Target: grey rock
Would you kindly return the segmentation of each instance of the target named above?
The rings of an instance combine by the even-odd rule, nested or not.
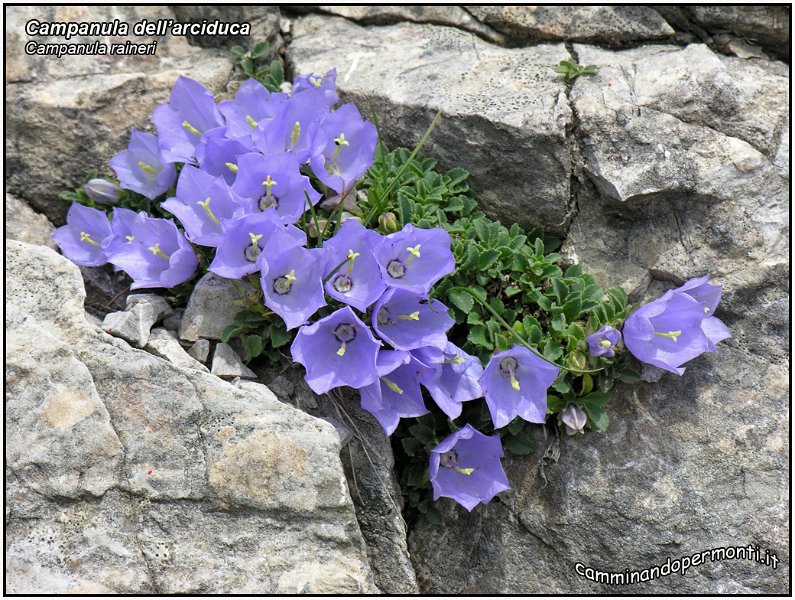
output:
[[[256,378],[256,374],[247,367],[245,365],[238,354],[232,348],[229,344],[220,342],[216,344],[211,369],[211,373],[219,377],[233,377]]]
[[[103,319],[109,311],[126,311],[126,296],[130,291],[130,278],[123,271],[115,271],[112,265],[108,264],[100,267],[79,267],[85,284],[87,296],[85,304],[86,310]]]
[[[146,345],[145,349],[155,355],[165,359],[178,367],[185,369],[197,369],[201,371],[208,371],[207,367],[193,357],[183,349],[176,335],[165,329],[159,328],[152,330]]]
[[[216,93],[224,90],[232,69],[231,55],[225,50],[201,49],[190,45],[185,37],[171,35],[158,39],[132,36],[132,25],[142,20],[176,19],[173,10],[164,6],[92,6],[12,6],[6,14],[7,47],[6,130],[14,145],[8,153],[6,186],[9,191],[24,199],[58,225],[63,223],[69,204],[58,198],[59,193],[79,186],[90,169],[101,169],[101,176],[114,178],[112,171],[104,166],[114,154],[127,147],[131,127],[154,130],[148,123],[151,113],[157,105],[166,101],[170,90],[179,75],[186,75],[199,81]],[[71,56],[66,60],[24,53],[25,45],[31,38],[38,43],[55,41],[49,38],[26,35],[24,27],[31,18],[43,22],[103,22],[118,19],[130,25],[130,36],[113,38],[113,42],[158,43],[155,56]],[[98,39],[79,37],[70,38],[69,43],[91,43]],[[69,133],[53,136],[54,131]]]
[[[58,245],[50,238],[56,229],[44,215],[36,212],[24,201],[10,194],[5,194],[5,238],[16,240],[31,244],[45,245],[57,251]]]
[[[210,342],[205,339],[199,339],[192,345],[187,353],[198,361],[203,363],[206,362],[209,356],[210,348]]]
[[[193,342],[200,338],[220,340],[223,330],[232,323],[235,315],[244,308],[244,295],[239,292],[236,285],[242,285],[244,290],[252,290],[251,285],[242,282],[237,283],[209,272],[196,283],[181,320],[179,330],[179,335],[182,340]]]
[[[281,39],[279,35],[279,27],[280,11],[278,7],[272,6],[187,5],[175,5],[173,9],[177,19],[186,22],[201,22],[205,19],[210,22],[217,20],[223,23],[247,23],[252,27],[250,36],[210,35],[201,36],[191,35],[186,36],[191,44],[207,48],[216,48],[237,44],[249,49],[261,41],[268,41],[271,45],[271,53],[278,52],[281,46]]]
[[[131,312],[136,307],[140,306],[140,310],[149,315],[153,318],[155,323],[170,315],[174,312],[170,305],[162,296],[155,294],[132,294],[126,297],[126,309]]]
[[[365,25],[384,25],[405,22],[423,23],[447,26],[457,28],[475,34],[483,39],[496,44],[505,44],[505,36],[474,18],[466,8],[449,5],[443,6],[421,5],[410,6],[402,5],[371,5],[367,6],[359,5],[321,5],[311,7],[311,9],[346,18]],[[310,7],[290,7],[296,9],[310,10]]]
[[[653,8],[642,6],[558,6],[468,6],[467,10],[479,20],[510,37],[523,42],[536,40],[593,42],[613,46],[618,46],[634,42],[666,39],[674,37],[675,31]]]
[[[790,29],[791,15],[790,8],[784,5],[748,5],[742,6],[706,5],[680,7],[692,21],[712,34],[733,33],[771,50],[778,56],[787,58],[790,54]]]
[[[170,316],[166,317],[163,321],[163,327],[172,331],[179,331],[180,326],[182,318],[184,314],[184,308],[176,308]]]
[[[126,340],[137,347],[142,348],[147,344],[152,326],[166,315],[173,311],[163,297],[153,294],[135,294],[128,296],[126,303],[127,310],[118,312],[108,313],[105,317],[101,328],[108,333]]]
[[[86,321],[83,306],[85,296],[78,268],[48,248],[7,240],[6,375],[6,590],[22,594],[85,593],[211,594],[216,593],[376,593],[339,457],[339,440],[333,427],[254,389],[240,389],[200,371],[179,368],[105,334]]]
[[[441,169],[465,165],[472,175],[471,185],[484,210],[492,216],[538,225],[558,233],[563,232],[570,201],[569,175],[571,158],[565,130],[572,120],[563,79],[552,71],[559,61],[570,57],[563,44],[547,44],[521,49],[499,48],[454,28],[410,24],[365,28],[341,19],[313,15],[294,22],[293,39],[287,51],[287,61],[295,73],[325,72],[336,66],[338,73],[337,85],[345,101],[353,101],[363,110],[372,101],[388,146],[414,146],[438,109],[443,116],[423,151],[439,159]],[[342,48],[336,41],[346,39]]]

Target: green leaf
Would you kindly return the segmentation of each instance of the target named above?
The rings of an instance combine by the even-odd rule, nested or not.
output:
[[[583,407],[589,420],[595,429],[602,431],[606,430],[609,424],[609,416],[600,406],[590,405],[591,406],[585,405]]]
[[[557,396],[551,395],[547,395],[547,414],[551,414],[558,413],[564,410],[568,406],[568,402],[561,398]]]
[[[266,41],[261,41],[255,45],[251,52],[251,58],[258,58],[263,55],[267,53],[269,49],[269,43]]]
[[[221,341],[226,343],[232,338],[245,331],[247,327],[231,324],[225,327],[221,334]]]
[[[471,295],[459,289],[452,289],[448,294],[449,300],[457,307],[465,313],[469,313],[473,308],[475,300]]]
[[[263,339],[258,335],[246,335],[243,339],[243,343],[248,355],[246,363],[261,355],[263,350]]]
[[[290,333],[279,327],[275,326],[271,328],[269,338],[270,338],[271,346],[274,348],[278,348],[285,345],[292,339],[293,335]]]
[[[490,234],[488,225],[485,219],[478,219],[474,221],[473,225],[478,236],[483,242],[487,243],[490,238]]]
[[[500,256],[500,252],[495,249],[488,249],[481,253],[479,261],[479,267],[481,270],[485,270],[492,266]]]
[[[405,452],[409,456],[413,456],[423,447],[422,443],[413,437],[405,437],[401,439],[401,443]]]
[[[471,328],[467,337],[468,341],[475,346],[481,346],[489,350],[493,350],[493,345],[487,337],[486,328],[481,325],[476,325]]]
[[[229,48],[230,52],[235,55],[241,57],[246,53],[245,49],[241,46],[237,45],[235,45]]]
[[[509,434],[515,435],[522,431],[524,427],[525,421],[519,417],[517,417],[507,425],[507,430],[511,433]]]
[[[407,469],[407,482],[409,486],[416,487],[420,487],[429,481],[428,466],[425,464],[412,463]]]
[[[525,455],[530,454],[533,450],[533,444],[529,437],[524,435],[516,435],[512,436],[511,435],[503,437],[503,448],[508,450],[514,454],[521,455]]]
[[[437,441],[434,430],[427,426],[419,423],[408,428],[411,435],[425,445],[436,445]]]
[[[284,81],[284,73],[282,64],[280,60],[272,60],[270,67],[270,74],[274,81],[274,83],[278,84]]]
[[[563,353],[563,351],[559,344],[550,339],[544,346],[543,355],[548,361],[555,362]]]
[[[440,525],[443,523],[443,519],[441,511],[437,507],[433,505],[429,505],[424,515],[428,521],[432,524],[436,525]]]

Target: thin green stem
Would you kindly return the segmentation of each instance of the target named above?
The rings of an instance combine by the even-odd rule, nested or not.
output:
[[[476,300],[494,316],[507,331],[509,331],[519,344],[523,346],[540,358],[553,365],[563,370],[576,374],[585,374],[598,373],[604,369],[590,370],[578,370],[572,369],[554,362],[545,357],[536,349],[530,345],[503,319],[499,313],[477,294],[473,291],[467,288],[458,286],[460,287],[451,288],[450,292],[454,290],[465,292]]]
[[[383,209],[382,202],[388,195],[391,190],[400,179],[402,175],[416,156],[427,140],[441,117],[441,111],[438,111],[434,117],[430,125],[408,158],[382,194],[380,194],[364,221],[364,225],[368,227],[373,217]]]
[[[320,231],[318,220],[316,212],[309,196],[306,190],[304,190],[305,197],[315,226],[315,230],[317,234],[318,238],[318,247],[322,247],[322,241],[323,243],[322,235]]]
[[[337,271],[345,265],[351,259],[348,257],[335,266],[333,270],[323,279],[322,283],[325,285]]]

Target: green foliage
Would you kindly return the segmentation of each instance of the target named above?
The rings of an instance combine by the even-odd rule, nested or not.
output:
[[[242,46],[231,46],[230,51],[236,58],[236,63],[246,76],[256,79],[271,92],[279,92],[281,85],[284,81],[284,71],[282,63],[278,57],[268,62],[267,60],[271,45],[266,41],[260,41],[250,51],[246,51]]]
[[[563,74],[565,80],[570,81],[581,75],[594,75],[597,73],[597,69],[596,65],[580,65],[570,60],[562,60],[554,70],[558,73]]]

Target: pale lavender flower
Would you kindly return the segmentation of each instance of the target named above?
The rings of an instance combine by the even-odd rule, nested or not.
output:
[[[609,325],[604,325],[598,331],[590,335],[586,338],[590,355],[597,357],[603,356],[609,358],[615,357],[615,347],[621,340],[621,332]]]
[[[111,225],[104,211],[84,206],[78,203],[73,203],[68,210],[66,220],[67,224],[59,228],[53,233],[52,238],[58,245],[64,255],[77,265],[94,267],[103,265],[108,262],[107,247],[113,236]]]
[[[484,370],[478,358],[468,354],[449,341],[442,353],[436,348],[422,348],[411,352],[425,368],[421,371],[420,381],[427,389],[436,403],[452,420],[461,415],[463,402],[472,400],[483,396],[483,392],[478,381]]]
[[[130,142],[127,149],[117,154],[110,160],[109,164],[115,172],[122,188],[137,192],[152,200],[164,193],[172,186],[176,178],[176,172],[174,164],[166,163],[161,155],[157,138],[153,135],[132,128]]]
[[[93,178],[83,185],[83,190],[90,199],[100,204],[116,204],[119,200],[122,194],[122,189],[116,184],[101,178]]]
[[[420,294],[428,294],[432,286],[444,276],[455,271],[455,261],[450,246],[451,242],[449,234],[443,228],[423,229],[416,228],[408,223],[401,231],[386,236],[373,252],[381,268],[385,283],[390,287],[403,289]]]
[[[567,435],[574,435],[578,433],[584,433],[584,429],[587,419],[585,412],[577,406],[572,404],[567,407],[561,415],[561,419],[566,426]]]
[[[227,130],[227,137],[231,139],[238,139],[253,149],[252,135],[257,131],[258,124],[263,127],[272,121],[287,100],[287,94],[270,92],[261,83],[254,79],[248,79],[239,88],[234,99],[221,102],[218,106],[218,110],[225,118]]]
[[[444,349],[447,344],[446,332],[455,322],[448,314],[447,308],[438,300],[425,298],[415,293],[401,289],[394,288],[386,291],[376,304],[373,312],[372,321],[374,329],[381,339],[385,340],[397,350],[411,350],[428,346]]]
[[[237,177],[238,169],[238,157],[252,151],[238,141],[215,136],[204,136],[196,147],[196,157],[201,169],[211,175],[223,177],[226,183],[231,186]]]

